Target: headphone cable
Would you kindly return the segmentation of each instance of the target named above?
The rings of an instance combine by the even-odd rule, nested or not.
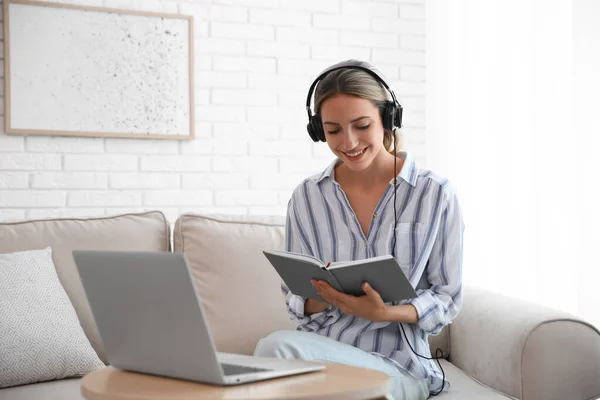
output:
[[[444,390],[445,384],[445,372],[442,367],[440,362],[440,358],[444,358],[443,355],[443,351],[438,347],[436,350],[436,357],[429,357],[423,356],[417,353],[413,348],[408,339],[402,323],[397,323],[401,328],[404,335],[406,341],[413,353],[419,357],[430,360],[436,360],[442,372],[442,387],[438,392],[430,394],[433,396],[437,396]],[[397,220],[396,200],[397,184],[397,175],[396,166],[397,152],[396,133],[392,130],[394,146],[394,208],[394,234],[393,239],[392,254],[395,259],[396,236]]]

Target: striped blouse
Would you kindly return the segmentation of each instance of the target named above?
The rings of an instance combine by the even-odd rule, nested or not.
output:
[[[419,315],[417,324],[403,323],[404,329],[413,349],[422,356],[431,357],[427,336],[437,334],[456,317],[462,305],[462,242],[464,226],[459,204],[453,188],[449,181],[428,170],[419,169],[409,153],[399,151],[398,156],[406,160],[397,178],[396,208],[398,219],[396,229],[396,258],[418,294],[417,298],[393,303],[414,305]],[[337,158],[322,172],[306,179],[296,187],[288,203],[286,219],[286,250],[315,256],[325,262],[355,260],[392,253],[394,222],[394,185],[392,180],[375,209],[369,231],[365,236],[344,192],[334,178],[334,167],[341,161]],[[305,316],[304,311],[305,298],[292,294],[282,281],[282,289],[290,317],[297,322],[297,330],[314,332],[354,346],[366,351],[386,358],[415,377],[427,380],[430,392],[438,391],[442,385],[442,374],[436,362],[416,356],[406,344],[399,323],[369,321],[342,312],[334,306],[329,306],[325,311]]]

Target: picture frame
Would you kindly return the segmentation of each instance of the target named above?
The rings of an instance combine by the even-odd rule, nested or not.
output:
[[[25,0],[4,0],[4,34],[5,132],[9,134],[187,140],[194,140],[194,95],[193,16]]]

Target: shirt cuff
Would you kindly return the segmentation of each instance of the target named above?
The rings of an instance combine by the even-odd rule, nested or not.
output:
[[[291,295],[289,301],[289,308],[291,312],[295,317],[300,324],[309,327],[314,330],[318,329],[328,318],[333,311],[333,306],[329,305],[325,310],[306,316],[304,312],[305,303],[307,299],[303,297],[295,295]]]
[[[425,321],[435,310],[436,303],[430,294],[426,292],[423,292],[409,302],[411,304],[415,307],[418,315],[418,319],[417,324],[420,325],[421,329],[427,330]]]

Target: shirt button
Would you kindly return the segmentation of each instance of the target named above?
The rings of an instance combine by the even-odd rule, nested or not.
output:
[[[374,212],[373,217],[377,217],[377,213],[375,213]]]
[[[364,246],[367,247],[368,246],[368,242],[366,241],[364,241]]]

